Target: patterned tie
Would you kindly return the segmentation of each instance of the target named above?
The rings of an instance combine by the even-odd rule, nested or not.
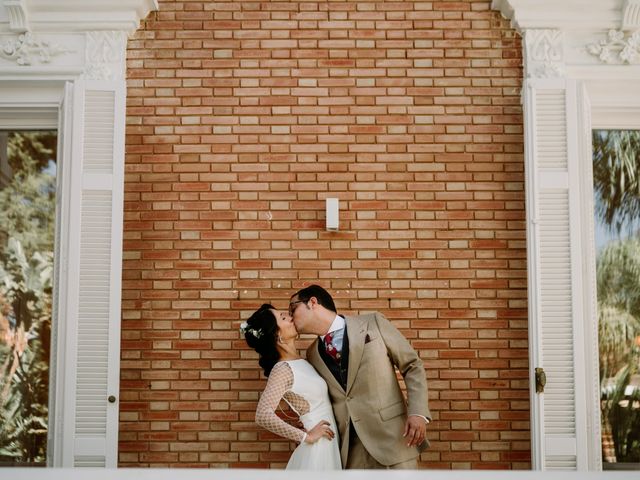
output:
[[[340,357],[340,353],[332,343],[333,337],[333,332],[325,334],[324,340],[324,344],[326,353],[337,363],[339,363]]]

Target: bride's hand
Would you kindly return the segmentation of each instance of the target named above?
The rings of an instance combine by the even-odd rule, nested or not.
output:
[[[316,442],[321,438],[326,438],[330,440],[334,438],[335,434],[332,430],[328,421],[322,420],[309,431],[305,439],[305,443],[312,444]]]

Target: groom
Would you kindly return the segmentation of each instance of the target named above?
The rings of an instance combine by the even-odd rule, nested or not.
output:
[[[418,355],[399,331],[380,312],[345,318],[338,315],[331,295],[323,287],[312,285],[297,292],[290,299],[289,310],[298,332],[319,335],[307,350],[307,359],[325,380],[327,384],[340,436],[340,446],[343,468],[352,469],[388,468],[397,469],[417,469],[417,457],[428,445],[425,435],[430,418],[425,371]],[[396,367],[404,378],[407,389],[408,403],[403,397],[396,375]]]

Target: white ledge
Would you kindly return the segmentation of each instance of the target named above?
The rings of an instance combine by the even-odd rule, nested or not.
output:
[[[333,479],[358,480],[515,480],[592,480],[600,479],[623,480],[637,480],[638,471],[618,472],[548,471],[488,471],[478,470],[472,471],[450,470],[401,470],[350,470],[334,472],[310,471],[289,471],[273,469],[250,470],[246,469],[135,469],[59,468],[53,469],[14,468],[5,469],[7,476],[14,480],[84,480],[88,478],[95,480],[208,480],[214,478],[218,480],[299,480],[303,477],[307,480],[326,480],[330,475]]]

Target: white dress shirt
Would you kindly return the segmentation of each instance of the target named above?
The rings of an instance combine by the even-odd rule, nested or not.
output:
[[[345,320],[342,316],[336,315],[327,333],[335,332],[332,339],[332,343],[335,348],[340,352],[342,351],[344,334]],[[325,335],[320,336],[321,341],[324,342]]]

